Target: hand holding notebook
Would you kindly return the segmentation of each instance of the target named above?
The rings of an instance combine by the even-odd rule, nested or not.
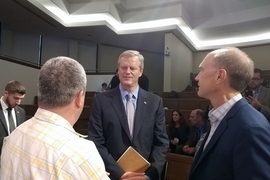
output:
[[[150,163],[143,157],[132,147],[131,146],[127,148],[127,149],[117,161],[117,162],[122,169],[126,172],[145,172],[145,171],[150,165]]]

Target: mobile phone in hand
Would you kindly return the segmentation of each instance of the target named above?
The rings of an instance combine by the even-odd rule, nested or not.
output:
[[[252,98],[253,96],[253,92],[251,90],[247,90],[246,92],[245,90],[245,97],[251,96]]]

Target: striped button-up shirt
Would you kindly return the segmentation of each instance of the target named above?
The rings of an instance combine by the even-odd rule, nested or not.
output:
[[[1,157],[1,179],[6,180],[50,180],[54,179],[69,180],[73,179],[78,180],[90,179],[93,180],[104,180],[109,179],[106,173],[104,164],[93,142],[82,138],[74,130],[67,120],[60,116],[52,112],[39,108],[36,113],[35,116],[18,127],[10,136],[5,139]]]
[[[236,95],[228,101],[216,109],[212,109],[209,113],[209,118],[211,122],[211,129],[208,137],[205,143],[204,148],[204,150],[212,137],[217,128],[221,122],[222,120],[229,111],[233,106],[235,103],[239,101],[242,97],[242,95],[240,94],[238,94]]]

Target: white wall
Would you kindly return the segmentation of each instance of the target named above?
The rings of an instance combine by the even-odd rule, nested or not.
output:
[[[25,86],[26,90],[26,95],[24,99],[21,103],[24,104],[33,104],[34,102],[34,98],[37,94],[37,84],[38,74],[39,70],[33,68],[20,65],[6,61],[0,59],[0,75],[1,79],[0,84],[0,93],[2,97],[4,90],[7,83],[12,80],[16,80],[20,82]]]
[[[165,36],[165,51],[168,47],[170,55],[169,56],[165,56],[164,61],[164,86],[163,91],[170,92],[168,91],[174,90],[178,92],[183,91],[187,86],[191,84],[190,79],[190,72],[192,72],[193,62],[193,56],[192,51],[179,40],[175,35],[171,33],[167,33]]]
[[[193,68],[192,72],[194,73],[198,73],[199,71],[198,67],[199,67],[200,64],[204,58],[210,51],[204,51],[202,52],[194,52],[193,55],[193,66],[192,70]]]
[[[58,56],[67,56],[75,59],[82,64],[86,71],[87,72],[95,73],[97,68],[97,72],[102,73],[115,72],[117,65],[117,60],[119,56],[126,48],[122,48],[104,45],[93,42],[71,39],[61,37],[43,36],[42,39],[39,35],[21,32],[14,32],[5,24],[1,25],[0,53],[13,57],[15,57],[31,63],[38,64],[37,60],[41,57],[41,65],[45,63],[50,58]],[[148,52],[140,50],[140,53],[145,57],[145,64],[144,73],[149,79],[149,91],[162,91],[163,87],[163,70],[164,58],[163,54]],[[103,81],[109,83],[107,76],[98,75],[93,79],[96,81],[91,89],[96,90],[96,82],[100,86]],[[42,40],[41,51],[39,51],[39,45],[41,38]],[[109,75],[110,78],[112,75]]]
[[[260,68],[262,70],[270,70],[270,62],[269,64],[270,58],[270,45],[264,45],[262,46],[249,47],[245,48],[239,48],[242,50],[254,61],[254,65],[256,68]],[[194,52],[193,55],[193,71],[191,72],[198,73],[198,67],[201,62],[203,59],[210,51],[203,51],[201,52]]]
[[[106,82],[108,86],[111,80],[111,78],[115,75],[87,75],[87,91],[99,91],[101,88],[101,84],[104,82]]]
[[[5,87],[8,82],[12,80],[16,80],[20,82],[25,86],[26,90],[26,95],[23,101],[22,100],[22,104],[33,104],[34,102],[34,97],[37,96],[37,84],[39,69],[28,67],[14,63],[10,62],[0,59],[0,75],[1,79],[0,84],[0,93],[2,97]],[[87,91],[97,91],[101,89],[101,84],[104,82],[109,83],[113,75],[87,75]]]
[[[254,62],[254,66],[257,68],[260,68],[262,70],[270,70],[270,62],[269,64],[270,58],[270,45],[263,45],[265,46],[260,46],[245,48],[240,48],[244,51],[245,51]]]

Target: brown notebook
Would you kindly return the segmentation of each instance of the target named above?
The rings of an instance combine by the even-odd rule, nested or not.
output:
[[[130,146],[127,149],[117,161],[117,162],[122,169],[126,172],[145,172],[145,171],[150,165],[150,163],[137,152],[134,148]]]

